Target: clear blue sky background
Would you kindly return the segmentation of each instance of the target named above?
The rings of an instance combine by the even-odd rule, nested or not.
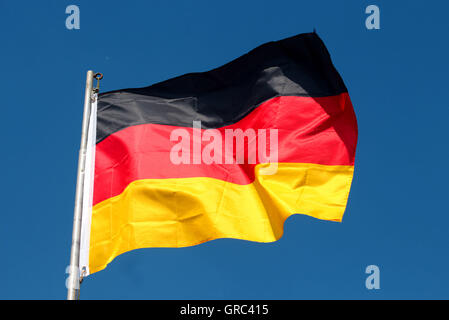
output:
[[[359,134],[355,177],[343,223],[324,222],[305,216],[295,216],[286,221],[284,237],[276,243],[264,244],[224,239],[184,249],[141,249],[121,255],[106,269],[85,279],[82,289],[82,299],[338,299],[449,298],[449,214],[448,81],[449,40],[448,3],[443,1],[302,1],[136,1],[0,1],[1,146],[0,299],[65,299],[65,269],[69,262],[76,173],[83,103],[85,73],[89,68],[104,73],[101,91],[147,85],[189,72],[204,71],[221,65],[263,43],[316,29],[326,44],[350,92],[358,116]],[[368,31],[365,27],[365,7],[374,3],[381,8],[381,31]],[[365,267],[371,264],[379,265],[381,272],[381,290],[368,291],[365,287]],[[81,30],[67,30],[65,8],[71,4],[79,5],[81,12]]]

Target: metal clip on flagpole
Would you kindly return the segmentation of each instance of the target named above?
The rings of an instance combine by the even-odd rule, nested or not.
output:
[[[96,88],[94,89],[93,90],[94,93],[99,93],[99,84],[101,79],[102,81],[103,75],[102,73],[97,73],[93,76],[97,81]]]
[[[78,300],[80,292],[80,272],[79,268],[80,250],[81,225],[82,213],[83,195],[84,179],[86,163],[87,142],[89,122],[91,113],[92,94],[99,92],[99,81],[102,79],[103,75],[99,73],[94,74],[90,69],[87,74],[85,93],[83,118],[81,140],[79,155],[75,201],[73,227],[71,250],[69,273],[70,274],[67,283],[68,292],[67,295],[67,300]],[[93,90],[93,81],[94,77],[97,81],[97,87]]]

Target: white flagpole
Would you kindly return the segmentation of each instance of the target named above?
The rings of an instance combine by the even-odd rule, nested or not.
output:
[[[89,122],[90,118],[93,89],[94,72],[90,69],[87,73],[85,93],[84,108],[82,127],[81,141],[79,154],[77,180],[74,212],[73,229],[72,238],[69,277],[67,283],[68,292],[67,295],[67,300],[78,300],[80,291],[80,272],[79,268],[80,250],[81,221],[82,215],[83,193],[84,180],[86,161],[87,142]]]

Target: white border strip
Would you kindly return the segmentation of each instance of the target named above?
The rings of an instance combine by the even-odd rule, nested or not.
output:
[[[96,136],[97,114],[97,97],[96,93],[93,97],[93,101],[91,105],[91,112],[89,122],[86,158],[86,163],[83,188],[82,218],[81,227],[80,252],[79,268],[80,272],[80,276],[86,276],[90,274],[89,265],[89,252],[90,240],[91,222],[92,212],[93,190],[94,180],[95,158]]]

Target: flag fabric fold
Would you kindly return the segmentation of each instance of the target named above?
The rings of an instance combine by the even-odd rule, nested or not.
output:
[[[96,110],[95,169],[89,228],[81,242],[82,264],[88,274],[101,270],[119,254],[138,248],[153,247],[186,247],[219,238],[232,238],[263,242],[274,241],[282,237],[284,221],[293,214],[303,214],[324,220],[341,221],[345,210],[353,176],[357,136],[356,117],[345,85],[333,65],[325,45],[315,33],[309,33],[262,45],[222,67],[206,72],[188,74],[147,87],[106,92],[99,95]]]

